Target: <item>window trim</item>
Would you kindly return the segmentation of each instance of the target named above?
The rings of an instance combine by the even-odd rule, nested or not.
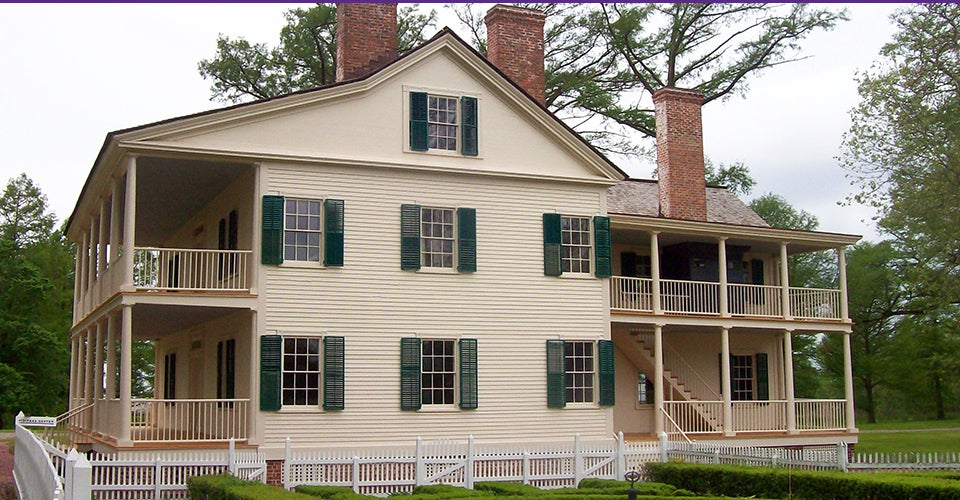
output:
[[[571,277],[583,276],[584,277],[594,278],[594,272],[596,268],[594,242],[594,223],[591,216],[586,216],[567,214],[560,214],[561,226],[560,257],[561,277],[567,275]],[[563,243],[563,235],[565,231],[563,228],[563,223],[564,219],[571,219],[575,218],[587,221],[588,227],[586,230],[581,229],[576,232],[586,233],[588,241],[585,245],[582,241],[576,248],[587,248],[590,254],[586,262],[589,267],[587,271],[568,271],[564,269],[564,261],[573,259],[564,259],[563,255],[565,247],[574,247],[573,243],[569,244]],[[577,261],[582,262],[578,257]]]
[[[459,224],[458,209],[454,207],[447,207],[420,205],[420,258],[421,264],[418,272],[449,273],[457,273],[459,262],[458,256],[460,243],[459,232]],[[422,229],[424,223],[423,214],[425,210],[437,210],[451,213],[451,238],[424,236]],[[451,264],[449,267],[445,266],[437,266],[425,265],[424,259],[425,251],[424,245],[428,239],[441,241],[448,240],[452,242],[451,251]],[[432,221],[428,224],[437,224]],[[445,224],[442,220],[439,224]],[[445,255],[444,252],[438,255]]]
[[[458,351],[457,339],[453,338],[434,338],[420,338],[421,346],[420,358],[421,396],[421,412],[425,409],[458,409],[458,403],[460,399],[460,355]],[[449,343],[451,347],[453,363],[453,378],[449,390],[453,390],[451,403],[426,403],[424,396],[425,391],[431,389],[425,389],[423,381],[425,372],[424,367],[425,350],[423,344],[427,342],[438,342]],[[449,372],[443,371],[439,372],[431,371],[430,374],[444,374]],[[446,391],[448,389],[445,384],[440,390]],[[435,358],[436,354],[430,354]]]
[[[483,141],[483,134],[480,115],[480,106],[484,94],[476,92],[430,87],[402,85],[403,100],[403,153],[445,156],[472,159],[483,159],[482,145]],[[429,142],[426,150],[413,149],[411,145],[411,135],[410,124],[412,119],[411,96],[415,93],[422,93],[427,95],[455,99],[457,103],[457,146],[455,150],[434,149],[429,147]],[[466,126],[476,128],[476,154],[463,154],[464,135],[463,98],[470,98],[476,100],[476,124]],[[429,119],[426,124],[429,128]]]
[[[318,409],[323,409],[323,371],[324,367],[323,352],[323,336],[314,334],[288,334],[281,337],[280,392],[280,400],[281,410],[289,407],[291,410]],[[298,404],[294,403],[288,404],[284,402],[284,393],[288,390],[297,390],[296,385],[292,388],[288,389],[284,382],[285,375],[291,372],[286,369],[286,357],[288,354],[286,350],[287,340],[299,340],[302,339],[307,340],[309,345],[310,340],[317,340],[317,352],[314,354],[306,353],[308,356],[313,355],[317,355],[317,368],[315,372],[317,376],[317,384],[316,388],[317,398],[317,404]],[[313,371],[294,371],[291,373],[305,373],[310,374],[314,373]],[[294,356],[300,355],[295,352]]]
[[[283,265],[289,262],[294,263],[306,264],[312,266],[323,265],[325,238],[325,220],[324,199],[319,198],[284,196],[282,242]],[[293,258],[287,258],[287,252],[288,244],[286,241],[288,232],[300,233],[317,234],[317,260],[308,259],[304,260]],[[302,230],[298,228],[291,229],[287,227],[287,218],[291,216],[296,217],[300,217],[299,212],[292,214],[287,210],[288,204],[295,201],[299,206],[299,202],[316,203],[319,205],[319,212],[315,215],[306,214],[307,218],[316,217],[318,220],[318,228],[315,230],[308,229]],[[309,250],[313,246],[308,244],[307,249],[309,258]],[[295,249],[300,246],[294,244]]]

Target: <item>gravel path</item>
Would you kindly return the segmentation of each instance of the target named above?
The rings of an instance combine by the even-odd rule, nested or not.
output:
[[[9,447],[5,441],[14,438],[15,434],[11,433],[0,433],[0,500],[16,499],[13,475],[14,459]]]

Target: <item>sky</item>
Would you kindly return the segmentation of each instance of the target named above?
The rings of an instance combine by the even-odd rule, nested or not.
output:
[[[218,33],[275,46],[284,22],[283,11],[311,4],[0,4],[0,150],[5,154],[0,166],[0,183],[24,173],[39,185],[60,222],[70,216],[85,180],[108,132],[225,106],[211,100],[210,84],[197,71],[198,60],[214,57]],[[818,216],[821,231],[863,235],[872,241],[881,238],[871,220],[875,212],[866,206],[837,204],[855,191],[837,160],[843,135],[850,127],[849,110],[858,103],[855,72],[868,69],[895,31],[888,18],[898,4],[853,4],[846,6],[851,20],[839,24],[833,31],[814,33],[801,43],[804,60],[775,67],[750,78],[747,95],[705,105],[703,112],[705,154],[716,164],[745,163],[758,183],[748,199],[772,192],[784,197],[794,206]],[[621,167],[633,177],[651,178],[652,162],[623,160]],[[447,24],[467,38],[447,9],[435,4],[441,19],[438,29]]]

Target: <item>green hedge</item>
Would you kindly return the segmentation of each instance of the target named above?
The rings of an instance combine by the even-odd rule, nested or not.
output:
[[[269,486],[256,482],[242,480],[227,474],[206,476],[195,476],[187,478],[187,485],[191,500],[281,500],[309,500],[316,497],[286,491],[280,487]]]
[[[352,500],[369,499],[370,497],[355,493],[350,487],[336,486],[310,485],[299,485],[294,488],[294,491],[300,493],[313,497],[317,497],[329,500]]]
[[[688,464],[672,462],[647,464],[647,469],[654,481],[666,483],[702,494],[734,496],[754,496],[770,498],[788,498],[878,499],[956,499],[960,500],[960,482],[946,474],[860,473],[845,473],[837,471],[821,472],[738,466]]]

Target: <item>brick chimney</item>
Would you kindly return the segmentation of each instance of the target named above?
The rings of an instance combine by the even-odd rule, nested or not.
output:
[[[697,91],[667,87],[653,93],[655,108],[660,215],[669,218],[702,221],[706,221],[706,203],[704,161],[701,114],[703,96]]]
[[[394,61],[398,58],[397,4],[351,3],[336,3],[336,81],[338,82],[366,76]]]
[[[544,28],[545,14],[540,11],[501,4],[497,4],[488,11],[485,17],[485,22],[487,29],[487,59],[540,103],[545,105],[544,36]]]

